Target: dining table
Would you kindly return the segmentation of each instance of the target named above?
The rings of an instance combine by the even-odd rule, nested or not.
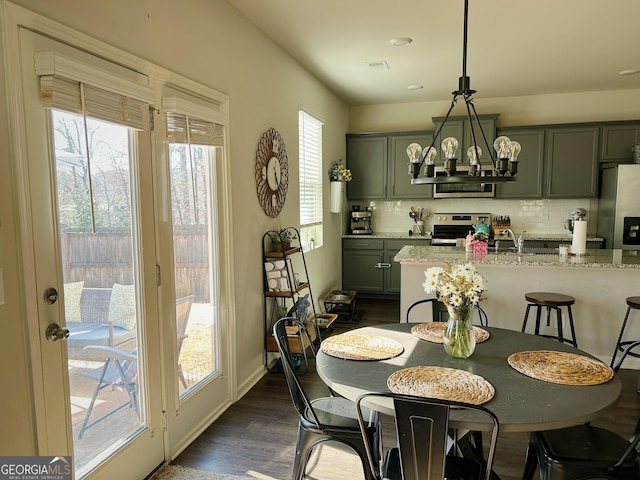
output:
[[[361,360],[347,359],[325,353],[321,345],[316,357],[317,374],[337,394],[354,401],[363,393],[369,391],[389,391],[387,380],[394,373],[410,367],[428,366],[441,367],[464,371],[481,377],[494,388],[493,397],[481,404],[496,415],[500,424],[500,432],[529,432],[562,428],[589,422],[613,406],[621,393],[622,385],[617,374],[602,383],[587,385],[568,385],[531,377],[520,372],[510,365],[508,358],[513,354],[521,352],[565,352],[582,356],[602,363],[586,352],[552,339],[512,330],[492,327],[482,327],[489,335],[486,340],[476,344],[475,350],[471,356],[465,359],[451,357],[445,351],[442,344],[424,340],[411,332],[416,323],[392,323],[355,329],[341,335],[360,334],[394,340],[402,346],[402,352],[396,356],[380,360]],[[486,419],[453,415],[450,420],[453,427],[474,430],[487,430]],[[388,401],[370,405],[382,413],[393,415],[392,403]]]

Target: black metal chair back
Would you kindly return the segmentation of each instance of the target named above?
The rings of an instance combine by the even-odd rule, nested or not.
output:
[[[413,309],[422,304],[431,303],[432,307],[432,321],[437,322],[447,322],[449,317],[447,308],[445,304],[441,302],[436,298],[428,298],[426,299],[422,299],[415,302],[407,308],[406,320],[408,324],[410,321],[410,314]],[[478,321],[481,326],[488,326],[488,318],[486,313],[478,304],[474,307],[478,314]]]
[[[273,327],[273,334],[280,353],[282,366],[292,400],[299,417],[299,424],[292,480],[302,480],[305,475],[306,466],[314,447],[324,441],[336,441],[351,447],[358,455],[363,466],[365,480],[377,480],[369,465],[368,452],[380,461],[380,447],[381,443],[377,412],[371,411],[367,413],[368,422],[365,427],[366,434],[363,436],[358,422],[354,403],[342,397],[322,397],[311,400],[305,391],[295,369],[286,326],[293,326],[300,335],[308,335],[306,327],[294,317],[286,317],[277,321]]]
[[[273,331],[273,335],[281,355],[280,359],[289,390],[295,409],[300,416],[304,416],[308,412],[315,425],[316,428],[321,429],[320,421],[316,415],[310,400],[303,388],[294,366],[294,358],[290,346],[288,338],[287,326],[293,326],[297,328],[300,335],[307,335],[310,344],[312,344],[309,334],[304,325],[294,317],[286,317],[279,320],[274,324]]]
[[[383,469],[378,476],[393,480],[437,480],[450,479],[481,480],[490,478],[499,428],[498,418],[492,412],[484,407],[456,402],[397,394],[389,392],[369,392],[360,396],[356,402],[356,410],[361,421],[362,403],[386,398],[392,399],[393,403],[398,442],[398,447],[389,450]],[[487,459],[464,458],[446,454],[449,449],[450,415],[453,410],[471,412],[478,421],[486,420],[491,439]],[[375,457],[370,457],[371,467],[376,469]]]

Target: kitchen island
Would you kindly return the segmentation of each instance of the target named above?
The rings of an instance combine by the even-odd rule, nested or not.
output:
[[[465,253],[464,248],[413,246],[407,245],[401,249],[395,257],[395,261],[401,263],[400,321],[406,321],[406,311],[413,302],[434,295],[425,293],[423,287],[425,270],[431,266],[441,266],[446,263],[453,264],[472,263],[487,281],[488,287],[480,304],[488,316],[490,326],[520,330],[526,306],[524,294],[528,292],[543,291],[561,293],[573,296],[576,300],[573,310],[574,320],[579,347],[609,364],[627,306],[625,298],[640,295],[640,256],[638,251],[608,250],[588,250],[585,256],[536,255],[509,253],[491,253],[481,256]],[[640,312],[632,311],[625,338],[640,339]],[[430,321],[430,312],[413,312],[410,321]],[[541,333],[555,333],[554,320],[548,328],[544,321]],[[625,367],[637,366],[638,362],[633,359],[626,362]],[[531,314],[527,331],[533,326]]]

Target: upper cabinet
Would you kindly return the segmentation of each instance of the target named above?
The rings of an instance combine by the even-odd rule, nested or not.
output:
[[[440,160],[444,160],[445,157],[441,147],[442,140],[448,137],[453,137],[457,139],[459,143],[457,155],[460,164],[464,164],[468,161],[466,152],[469,147],[473,145],[473,141],[474,135],[477,146],[482,150],[481,161],[488,161],[490,157],[486,150],[486,146],[480,129],[474,120],[473,127],[470,126],[468,117],[464,117],[450,117],[444,125],[436,142],[435,146],[438,150]],[[479,115],[478,119],[491,149],[493,144],[496,134],[496,121],[499,116],[497,113],[490,115]],[[445,117],[434,117],[435,131],[437,132]]]
[[[433,137],[431,133],[419,132],[404,132],[396,134],[347,134],[347,167],[351,170],[353,180],[347,184],[347,196],[349,200],[401,199],[430,198],[432,194],[432,189],[424,185],[412,185],[408,169],[409,158],[406,151],[410,143],[419,143],[423,149],[431,143]]]
[[[433,195],[433,187],[429,185],[414,185],[410,183],[412,178],[409,174],[408,169],[409,158],[407,154],[407,147],[412,143],[417,143],[421,145],[422,149],[429,146],[433,139],[433,135],[429,133],[421,133],[402,134],[395,134],[389,137],[390,147],[389,170],[391,183],[390,186],[389,198],[394,199],[404,199],[431,198]]]
[[[496,185],[496,198],[541,198],[543,193],[542,189],[543,183],[544,163],[545,129],[531,129],[503,128],[497,130],[497,135],[504,135],[515,141],[519,142],[522,148],[521,152],[518,158],[518,166],[517,181],[508,183],[500,183]]]
[[[624,124],[606,125],[601,127],[601,151],[600,160],[604,162],[629,162],[633,161],[633,147],[640,142],[640,123],[622,123]]]
[[[544,197],[549,198],[597,197],[598,175],[598,142],[599,128],[595,126],[586,126],[584,127],[568,127],[548,128],[547,133],[547,153],[545,161],[545,180]]]
[[[347,183],[347,199],[352,200],[368,200],[383,199],[387,197],[387,174],[388,142],[387,136],[371,135],[347,135],[347,158],[346,163],[352,174],[352,181]]]
[[[516,182],[496,184],[496,198],[568,198],[597,197],[599,162],[633,162],[633,147],[640,142],[640,121],[579,124],[571,125],[550,125],[496,128],[495,123],[499,115],[480,115],[479,119],[490,146],[497,135],[505,135],[521,144],[522,148],[520,155]],[[352,170],[353,180],[347,184],[347,195],[349,200],[414,199],[432,198],[434,188],[430,185],[412,185],[408,169],[409,159],[406,152],[409,143],[419,143],[423,149],[431,144],[435,132],[429,131],[347,135],[347,166]],[[466,150],[473,144],[471,127],[466,117],[450,117],[434,144],[440,156],[438,163],[442,164],[441,140],[449,136],[455,137],[460,142],[457,156],[461,164],[467,163]],[[474,122],[476,142],[482,151],[481,162],[487,164],[491,161],[482,134]],[[437,129],[445,117],[433,117]]]

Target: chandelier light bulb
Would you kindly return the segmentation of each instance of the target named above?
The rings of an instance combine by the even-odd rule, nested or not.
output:
[[[511,142],[509,138],[505,136],[501,136],[496,138],[493,145],[497,155],[499,159],[507,159],[511,157]]]
[[[521,150],[521,146],[519,142],[515,141],[511,141],[511,150],[510,154],[509,159],[512,162],[517,162],[518,160],[518,156]]]
[[[434,165],[435,163],[435,158],[437,155],[437,149],[434,147],[424,147],[426,148],[422,151],[422,155],[425,160],[425,164],[428,165]]]
[[[467,149],[467,156],[469,160],[469,164],[472,165],[478,165],[479,163],[479,158],[482,154],[482,151],[480,147],[473,145]]]
[[[446,137],[442,142],[441,146],[443,151],[446,158],[451,160],[456,158],[456,154],[458,147],[458,142],[456,138],[452,137]]]
[[[420,161],[420,155],[422,150],[421,146],[417,143],[411,143],[407,148],[406,152],[409,158],[410,162],[415,163],[421,162]]]

